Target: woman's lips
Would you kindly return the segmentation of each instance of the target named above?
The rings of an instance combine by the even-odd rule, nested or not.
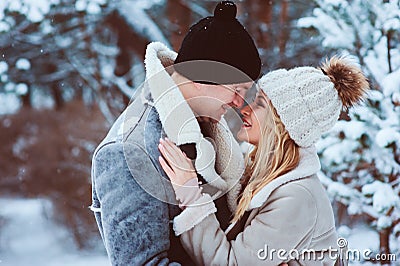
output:
[[[243,123],[242,127],[246,128],[250,128],[251,126],[251,125],[246,119],[242,119]]]

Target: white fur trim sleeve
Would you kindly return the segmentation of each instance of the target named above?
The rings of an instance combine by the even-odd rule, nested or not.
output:
[[[217,210],[210,195],[204,193],[201,197],[189,206],[180,214],[174,218],[173,228],[176,236],[178,236],[187,231],[191,230],[195,226],[202,222],[205,218],[211,214],[215,213]]]

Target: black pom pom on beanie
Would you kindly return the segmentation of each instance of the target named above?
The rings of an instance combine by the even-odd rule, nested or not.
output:
[[[174,64],[176,71],[191,80],[202,83],[221,84],[229,84],[245,82],[259,78],[261,67],[261,61],[256,47],[252,38],[240,22],[236,18],[237,7],[232,1],[222,1],[216,7],[214,11],[214,16],[204,18],[192,26],[183,41]],[[216,62],[216,64],[209,64],[204,61],[193,66],[194,61],[204,60]]]

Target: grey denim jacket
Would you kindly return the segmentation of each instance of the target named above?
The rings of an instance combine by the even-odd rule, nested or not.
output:
[[[125,132],[121,132],[124,122],[124,114],[115,122],[108,135],[98,147],[93,155],[92,170],[92,206],[99,229],[112,265],[168,265],[173,260],[185,265],[191,264],[190,259],[185,253],[178,239],[171,231],[171,219],[180,212],[176,205],[165,203],[174,201],[174,195],[172,189],[158,163],[159,152],[157,146],[160,138],[163,134],[162,127],[155,109],[139,100],[131,105],[130,111],[140,116],[135,116],[137,123],[131,123]],[[154,188],[158,191],[147,191]]]

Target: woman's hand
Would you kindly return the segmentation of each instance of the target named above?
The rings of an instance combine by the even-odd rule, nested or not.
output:
[[[194,167],[192,162],[174,143],[167,139],[160,139],[160,143],[158,147],[162,155],[163,156],[159,156],[159,161],[161,166],[170,179],[175,190],[179,187],[183,185],[189,180],[193,178],[197,179],[197,175]]]

